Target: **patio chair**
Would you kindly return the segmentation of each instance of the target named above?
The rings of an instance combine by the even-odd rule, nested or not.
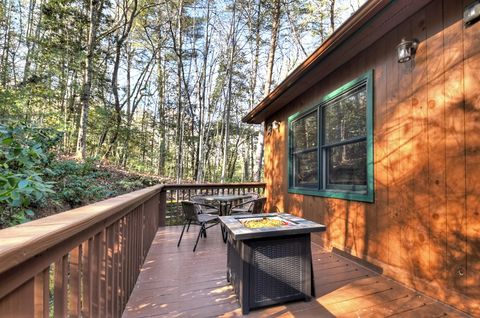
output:
[[[219,209],[211,204],[207,204],[205,200],[203,195],[193,195],[195,196],[191,196],[191,201],[195,203],[197,207],[199,213],[215,214],[219,215]]]
[[[206,229],[219,224],[219,219],[217,215],[213,215],[204,213],[197,213],[198,209],[196,206],[197,204],[193,202],[189,201],[182,201],[182,208],[185,219],[183,227],[177,246],[177,248],[180,244],[186,227],[190,227],[191,224],[198,225],[200,226],[200,228],[193,250],[195,252],[200,236],[207,237]]]
[[[240,204],[231,207],[230,214],[259,214],[264,212],[264,207],[266,202],[266,198],[265,197],[261,197],[253,200],[249,200]]]
[[[236,213],[234,214],[243,213],[251,213],[253,206],[254,199],[255,200],[259,198],[259,194],[254,192],[250,192],[245,194],[250,196],[245,199],[243,199],[242,202],[237,202],[231,207],[230,212],[231,213]]]

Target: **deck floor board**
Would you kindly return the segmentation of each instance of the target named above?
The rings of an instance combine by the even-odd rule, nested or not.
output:
[[[201,239],[195,253],[192,252],[198,228],[193,227],[185,234],[180,247],[176,246],[182,227],[165,227],[159,229],[153,242],[135,286],[123,314],[123,318],[160,317],[242,317],[241,312],[233,289],[226,280],[226,246],[221,239],[219,228],[211,228],[206,239]],[[420,294],[336,254],[331,253],[312,243],[315,279],[317,298],[309,302],[295,302],[251,311],[248,317],[405,317],[469,317],[458,311]]]

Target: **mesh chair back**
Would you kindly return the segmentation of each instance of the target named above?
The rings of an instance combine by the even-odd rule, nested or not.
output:
[[[264,197],[258,199],[253,202],[252,214],[259,214],[264,212],[264,207],[266,203],[266,198]]]
[[[250,196],[242,200],[243,203],[250,202],[249,204],[245,204],[244,207],[248,209],[248,211],[252,211],[254,202],[253,201],[253,200],[257,200],[259,198],[259,194],[254,192],[250,192],[245,194]]]
[[[245,201],[254,200],[258,199],[260,195],[258,193],[254,192],[250,192],[245,194],[250,196],[250,197],[246,199],[245,200]]]
[[[182,208],[184,216],[186,220],[190,220],[195,222],[199,221],[198,220],[197,210],[194,203],[189,201],[182,201]]]
[[[204,196],[205,195],[193,195],[195,196],[191,196],[191,201],[198,203],[205,203]]]

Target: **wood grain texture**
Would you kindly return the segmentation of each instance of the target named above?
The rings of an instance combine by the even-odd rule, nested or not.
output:
[[[80,295],[82,270],[81,266],[82,252],[82,244],[80,246],[74,249],[70,252],[69,265],[69,286],[70,286],[68,294],[68,313],[69,317],[80,317],[81,295]]]
[[[133,206],[159,192],[163,187],[158,185],[123,195],[93,204],[37,220],[17,226],[11,227],[0,231],[0,273],[4,272],[10,268],[38,254],[70,237],[82,232],[90,227],[103,221],[119,212],[127,210],[129,206]]]
[[[465,185],[466,203],[466,246],[467,260],[464,287],[467,295],[473,299],[480,300],[480,190],[479,186],[480,182],[480,133],[480,91],[479,87],[480,79],[480,23],[476,23],[470,27],[464,29],[464,88],[465,110],[465,169],[466,181]],[[470,1],[463,0],[463,6],[468,5]],[[480,316],[480,303],[477,311]]]
[[[161,198],[166,199],[166,191],[177,191],[187,199],[186,194],[204,190],[217,191],[227,188],[232,193],[244,192],[250,188],[262,194],[265,183],[237,183],[235,184],[213,184],[189,186],[175,185],[155,186],[77,209],[4,230],[0,232],[0,309],[3,308],[14,317],[23,314],[24,309],[33,310],[32,315],[48,317],[52,314],[57,317],[116,317],[120,316],[129,297],[156,232],[161,217],[166,215],[158,210],[166,205],[161,203]],[[34,280],[34,293],[28,308],[15,308],[12,304],[23,301],[20,297],[27,292],[22,286]],[[54,286],[53,312],[49,314],[49,278],[44,278],[48,273],[52,263],[56,264],[53,268]]]
[[[336,247],[383,268],[385,274],[409,286],[475,315],[480,315],[480,213],[480,136],[480,22],[465,29],[462,19],[464,7],[472,1],[432,0],[428,4],[397,23],[396,27],[351,59],[320,80],[277,112],[266,118],[266,125],[276,119],[282,123],[279,132],[265,137],[266,166],[265,170],[268,198],[267,207],[276,207],[279,211],[301,215],[328,226],[327,233],[318,239],[327,247]],[[374,72],[374,159],[375,202],[370,204],[288,193],[288,116],[314,106],[325,95],[369,70]],[[401,64],[397,63],[396,48],[402,38],[419,40],[419,45],[413,61]],[[317,73],[326,71],[318,68]]]
[[[37,318],[41,318],[41,317],[45,318],[49,317],[49,304],[50,297],[49,293],[50,273],[50,266],[42,272],[36,275],[34,279],[34,317]]]
[[[165,227],[159,229],[149,251],[133,292],[123,313],[124,318],[137,317],[242,317],[241,311],[233,289],[226,280],[226,246],[222,240],[219,226],[208,229],[208,238],[202,238],[195,253],[191,251],[197,233],[195,225],[184,236],[181,246],[177,248],[176,244],[182,227]],[[428,297],[423,296],[353,262],[336,254],[328,252],[317,245],[312,244],[312,252],[317,298],[309,302],[300,301],[251,311],[247,317],[382,317],[390,316],[403,317],[468,317]]]
[[[466,249],[466,234],[465,175],[465,112],[464,89],[463,48],[464,39],[463,34],[464,27],[462,21],[463,7],[461,1],[444,0],[444,33],[445,109],[446,177],[446,241],[447,245],[446,256],[446,272],[447,286],[463,293],[465,292],[465,283],[466,275],[461,275],[461,271],[465,274],[467,258]]]
[[[67,288],[68,284],[68,255],[64,255],[55,263],[54,270],[54,318],[61,318],[67,316],[68,292]]]
[[[35,283],[33,278],[22,285],[13,292],[1,300],[0,305],[0,312],[2,316],[7,317],[14,317],[25,318],[34,317],[36,313],[34,304],[35,296]]]

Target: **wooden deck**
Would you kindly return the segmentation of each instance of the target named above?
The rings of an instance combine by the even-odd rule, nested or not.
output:
[[[201,239],[195,253],[192,250],[198,228],[194,227],[184,237],[179,249],[176,245],[182,227],[161,227],[157,233],[123,315],[124,318],[143,317],[237,317],[242,316],[233,290],[226,280],[226,246],[221,240],[219,226],[209,230],[207,239]],[[309,302],[295,302],[285,305],[250,311],[249,317],[446,317],[469,317],[452,308],[404,287],[378,274],[336,254],[331,253],[314,244],[313,251],[316,290],[318,298]]]

